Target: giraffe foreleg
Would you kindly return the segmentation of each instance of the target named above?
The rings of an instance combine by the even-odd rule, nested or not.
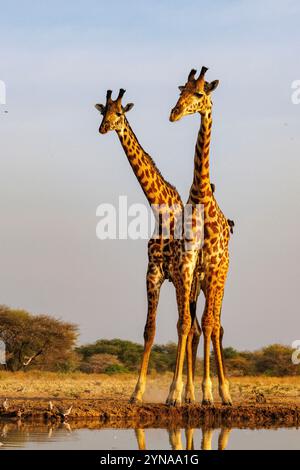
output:
[[[178,341],[176,359],[176,364],[173,378],[166,404],[173,405],[181,404],[182,390],[183,381],[182,380],[184,362],[187,343],[187,338],[191,328],[192,324],[190,308],[190,299],[194,273],[196,264],[198,259],[198,250],[192,249],[185,250],[184,242],[179,248],[180,251],[177,258],[178,262],[176,267],[174,283],[176,289],[176,293],[179,318],[177,323]]]
[[[162,267],[154,263],[149,263],[147,275],[147,288],[148,310],[147,319],[144,331],[144,349],[140,369],[139,377],[134,391],[130,399],[130,403],[135,403],[142,402],[143,395],[145,391],[147,373],[151,350],[154,341],[156,325],[156,319],[157,307],[159,299],[160,290],[164,277]]]
[[[176,290],[179,318],[177,323],[178,341],[176,363],[173,379],[166,404],[175,405],[181,404],[182,388],[182,381],[183,367],[187,343],[187,339],[192,326],[190,310],[190,294],[192,277],[195,261],[192,253],[187,259],[185,263],[182,263],[179,282],[176,283]]]
[[[177,324],[178,336],[178,342],[176,362],[175,370],[172,383],[170,389],[166,404],[175,406],[181,404],[182,394],[182,389],[183,385],[182,378],[183,367],[188,333],[190,329],[190,316],[186,313],[185,318],[179,319]],[[185,308],[186,311],[188,310]]]

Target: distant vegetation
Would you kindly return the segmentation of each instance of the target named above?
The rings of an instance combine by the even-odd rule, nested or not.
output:
[[[77,366],[77,356],[74,350],[78,335],[77,330],[77,326],[69,323],[63,322],[47,315],[33,315],[25,311],[11,309],[5,306],[0,306],[0,340],[4,341],[6,348],[6,368],[11,371],[25,370],[34,368],[51,371],[67,371]]]
[[[104,373],[108,374],[132,372],[138,371],[143,349],[143,345],[118,339],[107,340],[103,339],[99,340],[94,343],[76,347],[76,343],[78,335],[78,327],[46,315],[34,315],[22,310],[15,310],[4,306],[0,306],[0,338],[6,343],[6,366],[2,366],[12,371],[33,369],[65,372],[78,370],[87,373]],[[300,365],[294,365],[291,360],[292,351],[291,347],[275,344],[253,352],[247,351],[238,351],[231,347],[224,348],[224,354],[228,375],[241,376],[256,376],[260,375],[273,376],[291,376],[300,375]],[[149,371],[161,373],[174,370],[176,357],[176,344],[170,343],[164,345],[154,345],[150,358]],[[202,360],[197,358],[197,371],[200,375],[202,371]],[[214,362],[212,353],[212,370],[215,370]]]
[[[118,339],[109,340],[101,339],[92,344],[82,346],[76,349],[77,352],[81,358],[80,365],[80,370],[86,372],[99,372],[110,373],[115,371],[118,372],[122,371],[127,372],[137,371],[139,367],[143,350],[143,346],[139,344]],[[173,342],[166,345],[154,345],[152,349],[149,366],[149,369],[159,372],[164,372],[174,370],[174,366],[176,358],[176,346]]]
[[[300,375],[300,367],[293,364],[291,360],[292,351],[291,347],[275,344],[253,352],[245,351],[238,351],[231,347],[224,348],[224,354],[228,375],[243,376],[251,376],[264,375],[271,376]],[[99,340],[92,344],[83,346],[77,348],[77,352],[82,358],[79,366],[81,371],[90,372],[137,371],[139,366],[140,361],[143,348],[140,344],[115,339],[113,340]],[[173,371],[175,366],[176,356],[176,343],[169,343],[166,345],[154,345],[151,355],[149,369],[158,372]],[[199,357],[197,360],[197,372],[202,373],[202,361]],[[215,366],[212,353],[212,369],[215,373]]]
[[[228,372],[230,375],[243,376],[255,376],[259,375],[272,376],[291,376],[300,375],[300,365],[293,365],[291,358],[293,350],[288,346],[277,344],[273,344],[253,352],[247,351],[238,351],[230,347],[224,348],[224,355]]]

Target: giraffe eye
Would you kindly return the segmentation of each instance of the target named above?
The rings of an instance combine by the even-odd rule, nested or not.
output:
[[[121,112],[116,112],[116,114],[119,118],[122,114]]]
[[[198,98],[200,98],[204,95],[201,93],[195,92],[194,95]]]

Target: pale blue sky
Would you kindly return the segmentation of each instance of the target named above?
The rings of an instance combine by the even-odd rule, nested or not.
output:
[[[7,106],[0,105],[0,214],[1,303],[24,308],[37,313],[48,313],[79,324],[83,341],[93,341],[100,337],[121,337],[141,342],[146,313],[145,276],[147,258],[146,241],[99,241],[96,237],[96,207],[102,202],[116,202],[119,195],[128,195],[130,202],[144,202],[144,198],[115,134],[98,135],[100,118],[93,104],[104,101],[106,89],[127,88],[126,99],[136,103],[128,118],[144,148],[152,155],[165,177],[176,185],[185,200],[192,178],[194,145],[199,125],[199,116],[191,116],[177,123],[169,123],[168,115],[178,96],[178,85],[183,84],[190,69],[209,66],[208,79],[220,79],[220,85],[214,95],[214,116],[211,158],[212,180],[217,186],[216,196],[225,214],[236,221],[236,228],[230,244],[231,264],[225,297],[222,318],[225,329],[225,343],[241,348],[255,348],[271,342],[289,343],[300,338],[298,294],[300,275],[298,247],[299,231],[299,128],[300,106],[291,103],[291,82],[300,78],[299,59],[299,22],[300,6],[298,1],[152,1],[105,2],[101,1],[20,1],[0,2],[0,78],[7,84]],[[173,288],[167,283],[163,288],[158,315],[157,342],[175,340],[177,312]]]

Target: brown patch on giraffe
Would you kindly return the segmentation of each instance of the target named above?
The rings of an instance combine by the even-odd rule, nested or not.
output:
[[[210,203],[208,211],[209,218],[210,217],[212,218],[215,217],[216,213],[216,209],[213,203]]]
[[[159,190],[160,190],[162,185],[160,180],[158,178],[156,181],[156,185],[158,189]]]
[[[150,186],[150,191],[153,193],[157,192],[156,191],[156,186],[154,181],[153,180]]]

